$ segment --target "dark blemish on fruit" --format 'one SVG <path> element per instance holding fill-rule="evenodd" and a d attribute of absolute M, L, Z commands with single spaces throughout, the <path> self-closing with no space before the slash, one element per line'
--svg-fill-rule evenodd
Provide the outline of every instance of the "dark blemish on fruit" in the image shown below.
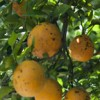
<path fill-rule="evenodd" d="M 23 81 L 25 81 L 24 79 Z"/>
<path fill-rule="evenodd" d="M 20 69 L 21 74 L 22 73 L 22 69 Z"/>
<path fill-rule="evenodd" d="M 56 90 L 59 91 L 59 89 Z"/>
<path fill-rule="evenodd" d="M 47 27 L 46 30 L 48 30 Z"/>
<path fill-rule="evenodd" d="M 28 85 L 29 83 L 30 82 L 25 82 L 25 85 Z"/>
<path fill-rule="evenodd" d="M 89 43 L 87 41 L 86 46 L 87 47 L 89 47 Z"/>
<path fill-rule="evenodd" d="M 79 93 L 78 89 L 77 91 L 76 89 L 75 93 Z"/>
<path fill-rule="evenodd" d="M 65 97 L 65 100 L 68 100 L 68 97 Z"/>
<path fill-rule="evenodd" d="M 84 38 L 85 41 L 87 41 L 87 38 Z"/>
<path fill-rule="evenodd" d="M 61 39 L 62 43 L 64 40 L 62 37 Z"/>
<path fill-rule="evenodd" d="M 84 50 L 87 50 L 87 48 L 86 46 Z"/>
<path fill-rule="evenodd" d="M 20 76 L 17 77 L 20 78 Z"/>
<path fill-rule="evenodd" d="M 86 36 L 83 38 L 86 40 L 90 40 L 90 38 Z"/>
<path fill-rule="evenodd" d="M 54 33 L 49 33 L 52 35 Z"/>
<path fill-rule="evenodd" d="M 52 38 L 53 41 L 55 41 L 55 38 Z"/>

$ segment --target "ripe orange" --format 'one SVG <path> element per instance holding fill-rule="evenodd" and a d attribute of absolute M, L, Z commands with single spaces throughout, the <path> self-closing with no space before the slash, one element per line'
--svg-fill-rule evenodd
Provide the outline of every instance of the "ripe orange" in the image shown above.
<path fill-rule="evenodd" d="M 53 23 L 44 22 L 34 27 L 30 33 L 27 41 L 28 46 L 31 46 L 34 40 L 34 47 L 32 51 L 32 54 L 40 58 L 43 58 L 43 55 L 46 54 L 49 56 L 47 57 L 51 57 L 57 53 L 61 47 L 62 41 L 62 37 L 60 32 L 56 25 L 52 24 Z"/>
<path fill-rule="evenodd" d="M 85 91 L 83 89 L 77 88 L 73 88 L 71 89 L 67 92 L 65 96 L 65 100 L 90 100 L 89 94 Z"/>
<path fill-rule="evenodd" d="M 18 15 L 18 16 L 22 17 L 26 12 L 24 8 L 24 7 L 26 0 L 22 0 L 22 2 L 21 3 L 15 2 L 12 3 L 12 8 Z"/>
<path fill-rule="evenodd" d="M 60 86 L 57 81 L 54 80 L 49 78 L 48 80 L 47 78 L 47 82 L 46 80 L 44 87 L 42 89 L 39 93 L 39 95 L 38 93 L 35 97 L 36 100 L 62 100 L 62 91 Z"/>
<path fill-rule="evenodd" d="M 44 71 L 42 67 L 36 62 L 31 60 L 28 60 L 24 61 L 20 64 L 18 65 L 13 74 L 13 85 L 17 93 L 21 95 L 21 96 L 28 97 L 32 97 L 36 95 L 42 88 L 44 84 L 46 79 L 45 78 Z"/>
<path fill-rule="evenodd" d="M 90 60 L 93 55 L 94 51 L 94 47 L 92 42 L 90 38 L 86 35 L 80 35 L 76 37 L 71 41 L 71 42 L 69 46 L 69 52 L 72 58 L 75 60 L 83 62 Z"/>

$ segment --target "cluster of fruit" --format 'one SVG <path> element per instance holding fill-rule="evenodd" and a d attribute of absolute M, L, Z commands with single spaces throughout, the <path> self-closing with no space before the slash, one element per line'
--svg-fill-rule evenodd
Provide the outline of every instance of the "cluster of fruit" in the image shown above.
<path fill-rule="evenodd" d="M 62 100 L 62 89 L 58 82 L 57 81 L 50 78 L 46 78 L 45 75 L 43 67 L 38 63 L 36 61 L 30 60 L 26 60 L 24 61 L 20 64 L 19 64 L 14 72 L 13 77 L 13 85 L 17 93 L 21 95 L 21 96 L 28 97 L 35 97 L 35 100 Z M 90 100 L 89 94 L 85 91 L 82 89 L 77 88 L 75 87 L 68 91 L 65 95 L 65 100 Z"/>
<path fill-rule="evenodd" d="M 48 23 L 42 23 L 40 24 L 35 27 L 34 28 L 30 33 L 28 39 L 28 46 L 34 45 L 34 50 L 33 48 L 32 54 L 35 55 L 40 58 L 43 58 L 43 55 L 47 54 L 50 58 L 51 57 L 56 54 L 61 47 L 62 45 L 62 37 L 58 28 L 54 24 Z M 71 42 L 69 46 L 69 51 L 70 55 L 74 60 L 84 62 L 90 60 L 94 52 L 94 47 L 92 42 L 90 38 L 88 37 L 90 36 L 84 35 L 80 35 L 76 37 L 71 41 Z M 22 18 L 25 13 L 25 9 L 23 9 L 23 5 L 24 7 L 25 3 L 27 0 L 22 0 L 22 2 L 21 3 L 13 2 L 12 7 L 15 12 Z"/>
<path fill-rule="evenodd" d="M 45 75 L 44 69 L 43 68 L 38 62 L 31 60 L 26 60 L 17 66 L 13 74 L 13 85 L 18 94 L 25 97 L 35 97 L 36 100 L 61 100 L 62 98 L 62 91 L 61 87 L 58 83 L 58 82 L 50 78 L 46 78 Z M 29 47 L 33 47 L 32 50 L 32 54 L 40 58 L 43 58 L 45 54 L 49 57 L 51 57 L 55 55 L 62 47 L 62 36 L 59 30 L 56 25 L 46 22 L 44 22 L 34 27 L 30 33 L 27 40 L 27 44 Z M 88 36 L 86 35 L 81 35 L 76 37 L 71 41 L 71 42 L 69 46 L 69 52 L 71 57 L 75 60 L 83 62 L 88 61 L 92 56 L 94 51 L 94 47 L 92 42 Z M 65 100 L 90 100 L 89 96 L 87 92 L 81 89 L 75 88 L 73 88 L 67 92 L 65 96 Z M 14 3 L 13 8 L 14 10 L 16 7 Z M 19 16 L 23 14 L 21 12 Z M 15 11 L 18 12 L 20 11 Z"/>
<path fill-rule="evenodd" d="M 43 68 L 38 62 L 31 60 L 28 60 L 24 61 L 20 64 L 17 67 L 14 72 L 13 77 L 13 85 L 15 89 L 21 96 L 28 97 L 32 97 L 34 96 L 36 100 L 61 100 L 62 98 L 62 91 L 61 87 L 58 83 L 58 82 L 50 78 L 46 78 L 45 75 L 44 69 Z M 33 45 L 32 44 L 34 45 L 32 50 L 32 54 L 40 58 L 43 58 L 43 56 L 45 53 L 49 56 L 47 57 L 51 57 L 53 56 L 58 52 L 62 45 L 62 37 L 60 32 L 56 25 L 47 22 L 43 22 L 45 23 L 42 23 L 33 28 L 33 29 L 30 33 L 27 40 L 27 43 L 29 47 Z M 77 37 L 71 42 L 70 47 L 70 54 L 72 54 L 72 57 L 76 57 L 85 61 L 91 55 L 92 57 L 92 53 L 90 48 L 94 48 L 93 47 L 88 36 L 84 35 L 83 36 L 79 36 Z M 85 93 L 83 90 L 76 88 L 72 88 L 65 96 L 65 100 L 76 100 L 77 97 L 77 100 L 90 100 L 89 96 L 86 91 Z M 81 57 L 78 57 L 75 50 L 78 50 L 78 52 L 82 53 Z M 84 57 L 85 55 L 85 53 L 87 53 L 86 56 L 88 57 Z M 85 45 L 83 46 L 80 45 Z M 83 59 L 82 57 L 83 54 Z M 78 48 L 80 49 L 77 49 Z M 74 53 L 76 54 L 73 54 Z"/>
<path fill-rule="evenodd" d="M 20 64 L 19 64 L 14 72 L 13 77 L 13 85 L 17 93 L 21 95 L 21 96 L 28 97 L 35 97 L 36 100 L 61 100 L 62 96 L 61 86 L 58 83 L 58 82 L 50 78 L 46 78 L 45 75 L 43 67 L 38 63 L 36 61 L 30 60 L 26 60 L 24 61 Z"/>
<path fill-rule="evenodd" d="M 26 60 L 24 61 L 20 64 L 19 64 L 14 72 L 13 77 L 13 85 L 17 93 L 21 95 L 21 96 L 28 97 L 35 97 L 35 100 L 62 100 L 62 91 L 61 87 L 58 83 L 58 82 L 50 78 L 46 78 L 45 75 L 43 68 L 40 64 L 35 61 L 31 60 Z M 90 100 L 90 98 L 87 92 L 81 89 L 77 88 L 73 88 L 67 92 L 65 96 L 65 100 Z"/>
<path fill-rule="evenodd" d="M 14 72 L 13 77 L 13 85 L 17 93 L 21 95 L 21 96 L 28 97 L 35 97 L 35 100 L 62 100 L 62 91 L 61 87 L 58 83 L 58 82 L 50 78 L 46 78 L 45 75 L 43 68 L 40 64 L 35 61 L 31 60 L 26 60 L 24 61 L 20 64 L 19 64 Z M 90 100 L 90 98 L 87 92 L 81 89 L 77 88 L 73 88 L 67 92 L 65 96 L 65 100 Z"/>
<path fill-rule="evenodd" d="M 34 47 L 32 51 L 32 54 L 40 58 L 43 58 L 43 55 L 46 54 L 47 54 L 49 58 L 50 57 L 54 56 L 60 49 L 61 48 L 63 43 L 62 42 L 62 36 L 59 30 L 56 25 L 46 22 L 44 22 L 34 27 L 32 31 L 30 32 L 27 43 L 29 45 L 27 46 L 32 46 L 33 43 L 34 45 Z M 72 58 L 77 61 L 85 62 L 89 60 L 90 60 L 93 55 L 94 51 L 94 47 L 92 42 L 90 38 L 88 37 L 90 36 L 88 36 L 84 34 L 85 35 L 80 35 L 76 37 L 70 42 L 69 47 L 69 53 L 71 57 Z"/>
<path fill-rule="evenodd" d="M 17 93 L 21 95 L 21 96 L 28 97 L 35 97 L 36 100 L 61 100 L 62 96 L 62 91 L 61 87 L 57 81 L 50 78 L 45 77 L 45 72 L 43 68 L 38 62 L 31 60 L 25 60 L 17 66 L 13 74 L 13 85 Z M 50 57 L 51 57 L 56 54 L 61 47 L 61 36 L 60 32 L 56 26 L 56 25 L 50 23 L 44 22 L 46 23 L 42 23 L 33 28 L 33 29 L 30 33 L 28 37 L 27 42 L 28 46 L 31 47 L 33 43 L 34 47 L 32 50 L 32 54 L 35 55 L 40 58 L 43 58 L 43 56 L 45 53 Z"/>

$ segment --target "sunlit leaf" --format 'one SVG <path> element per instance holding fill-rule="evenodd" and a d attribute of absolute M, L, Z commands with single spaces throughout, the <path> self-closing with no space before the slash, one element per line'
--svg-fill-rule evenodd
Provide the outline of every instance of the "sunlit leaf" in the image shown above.
<path fill-rule="evenodd" d="M 14 45 L 16 40 L 18 36 L 19 35 L 13 32 L 11 36 L 8 40 L 8 43 L 12 48 L 13 46 Z"/>

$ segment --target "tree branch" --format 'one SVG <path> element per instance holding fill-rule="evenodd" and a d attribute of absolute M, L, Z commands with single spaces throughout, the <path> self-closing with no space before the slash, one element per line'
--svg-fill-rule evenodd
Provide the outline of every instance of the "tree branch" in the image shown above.
<path fill-rule="evenodd" d="M 62 37 L 63 45 L 63 50 L 65 60 L 67 57 L 65 53 L 67 50 L 67 54 L 69 58 L 70 63 L 68 67 L 69 75 L 69 82 L 72 88 L 73 86 L 73 79 L 74 79 L 73 75 L 74 77 L 73 72 L 73 68 L 74 68 L 72 60 L 69 55 L 69 53 L 66 42 L 66 38 L 68 26 L 68 15 L 66 14 L 64 15 L 63 24 L 62 32 L 63 38 Z"/>

